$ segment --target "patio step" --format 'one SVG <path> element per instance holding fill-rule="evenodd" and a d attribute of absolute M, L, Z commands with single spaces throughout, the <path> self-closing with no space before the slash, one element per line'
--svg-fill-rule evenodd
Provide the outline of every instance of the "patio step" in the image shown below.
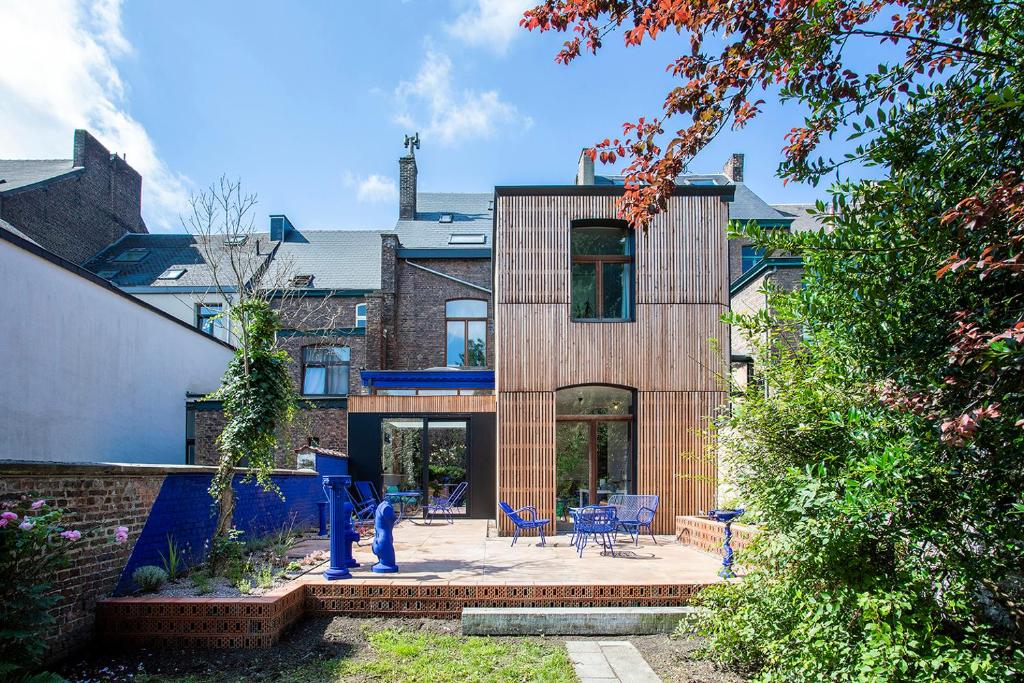
<path fill-rule="evenodd" d="M 561 608 L 549 607 L 527 608 L 489 608 L 467 607 L 462 610 L 462 632 L 466 635 L 569 635 L 584 636 L 607 635 L 640 635 L 672 632 L 680 620 L 696 618 L 697 608 L 688 606 L 667 606 L 663 607 L 577 607 Z"/>

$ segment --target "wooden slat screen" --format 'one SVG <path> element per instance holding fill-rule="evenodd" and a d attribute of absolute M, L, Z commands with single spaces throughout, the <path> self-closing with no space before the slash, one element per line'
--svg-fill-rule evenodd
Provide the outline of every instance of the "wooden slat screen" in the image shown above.
<path fill-rule="evenodd" d="M 555 413 L 554 394 L 550 392 L 517 392 L 502 394 L 498 412 L 498 500 L 506 502 L 515 510 L 527 505 L 536 505 L 539 517 L 554 520 L 555 486 Z M 502 533 L 509 533 L 513 528 L 506 516 L 498 511 L 498 522 Z"/>
<path fill-rule="evenodd" d="M 468 413 L 495 412 L 496 400 L 494 395 L 458 395 L 424 396 L 367 395 L 369 396 L 352 396 L 348 399 L 349 413 Z"/>

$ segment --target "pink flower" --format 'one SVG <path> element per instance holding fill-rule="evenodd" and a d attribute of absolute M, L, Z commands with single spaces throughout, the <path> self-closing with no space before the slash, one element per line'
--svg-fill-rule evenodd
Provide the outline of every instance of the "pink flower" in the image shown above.
<path fill-rule="evenodd" d="M 8 521 L 9 522 L 18 520 L 18 515 L 16 513 L 8 511 L 4 511 L 3 513 L 0 513 L 0 518 Z"/>
<path fill-rule="evenodd" d="M 75 541 L 79 540 L 81 537 L 81 533 L 76 530 L 67 530 L 62 532 L 61 532 L 60 536 L 66 540 Z"/>
<path fill-rule="evenodd" d="M 33 522 L 26 520 L 19 525 L 20 529 L 27 531 L 31 530 L 35 525 Z"/>
<path fill-rule="evenodd" d="M 7 526 L 8 522 L 9 521 L 5 518 L 0 518 L 0 528 Z"/>
<path fill-rule="evenodd" d="M 121 544 L 127 541 L 128 537 L 128 528 L 123 526 L 118 526 L 115 531 L 115 539 L 116 543 Z"/>
<path fill-rule="evenodd" d="M 33 510 L 38 510 L 46 504 L 46 501 L 42 499 L 35 501 L 31 504 L 30 509 Z"/>

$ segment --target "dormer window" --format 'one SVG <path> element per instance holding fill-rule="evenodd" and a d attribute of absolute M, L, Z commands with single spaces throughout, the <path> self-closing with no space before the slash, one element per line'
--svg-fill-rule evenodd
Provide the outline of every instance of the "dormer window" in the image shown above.
<path fill-rule="evenodd" d="M 313 280 L 313 274 L 308 274 L 306 275 L 297 275 L 292 277 L 291 282 L 291 286 L 296 287 L 311 287 Z"/>
<path fill-rule="evenodd" d="M 445 224 L 449 224 L 453 222 L 453 214 L 449 213 L 442 213 L 439 219 L 439 223 Z"/>
<path fill-rule="evenodd" d="M 182 277 L 185 273 L 187 269 L 181 268 L 172 268 L 165 271 L 165 272 L 158 276 L 157 280 L 176 280 Z"/>
<path fill-rule="evenodd" d="M 131 248 L 122 252 L 112 259 L 114 262 L 131 263 L 135 263 L 140 262 L 149 255 L 149 249 L 143 248 Z"/>
<path fill-rule="evenodd" d="M 224 240 L 224 244 L 230 246 L 239 246 L 244 245 L 247 241 L 249 235 L 243 234 L 238 235 L 232 235 L 228 237 Z"/>
<path fill-rule="evenodd" d="M 452 233 L 449 238 L 448 244 L 486 244 L 486 235 L 482 233 Z"/>

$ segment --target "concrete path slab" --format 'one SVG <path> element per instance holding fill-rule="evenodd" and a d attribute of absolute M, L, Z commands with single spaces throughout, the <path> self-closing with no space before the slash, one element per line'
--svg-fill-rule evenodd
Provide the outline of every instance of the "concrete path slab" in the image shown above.
<path fill-rule="evenodd" d="M 625 641 L 566 641 L 566 647 L 575 671 L 581 683 L 601 682 L 640 683 L 660 683 L 660 679 L 632 643 Z"/>

